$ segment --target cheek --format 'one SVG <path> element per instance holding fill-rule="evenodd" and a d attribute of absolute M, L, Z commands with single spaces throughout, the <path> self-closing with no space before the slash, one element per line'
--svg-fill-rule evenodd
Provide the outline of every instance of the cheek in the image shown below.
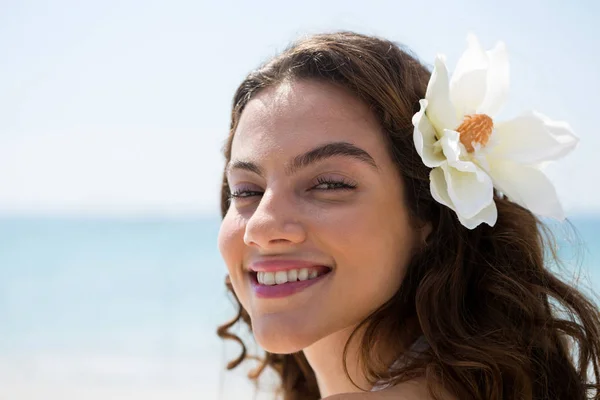
<path fill-rule="evenodd" d="M 329 248 L 333 249 L 340 267 L 340 289 L 348 293 L 353 293 L 353 297 L 364 305 L 368 304 L 370 309 L 376 308 L 390 298 L 399 289 L 412 253 L 414 234 L 403 212 L 399 212 L 394 215 L 389 214 L 390 207 L 386 207 L 383 214 L 377 207 L 369 207 L 359 212 L 355 211 L 344 218 L 338 218 L 334 221 L 324 221 L 321 225 L 321 231 L 326 233 L 323 238 L 327 237 L 329 241 Z"/>
<path fill-rule="evenodd" d="M 239 236 L 240 233 L 238 228 L 237 228 L 228 214 L 227 214 L 221 223 L 220 228 L 218 235 L 218 247 L 221 254 L 227 265 L 227 267 L 231 273 L 229 260 L 233 258 L 236 252 L 236 240 Z"/>
<path fill-rule="evenodd" d="M 248 298 L 248 294 L 243 285 L 243 278 L 242 264 L 245 245 L 243 239 L 244 231 L 243 227 L 229 212 L 222 221 L 218 236 L 218 247 L 226 266 L 236 295 L 244 307 L 247 308 Z"/>

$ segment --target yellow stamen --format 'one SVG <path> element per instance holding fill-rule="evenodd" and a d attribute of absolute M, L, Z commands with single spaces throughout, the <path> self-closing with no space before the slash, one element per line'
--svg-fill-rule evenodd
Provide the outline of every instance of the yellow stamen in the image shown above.
<path fill-rule="evenodd" d="M 487 114 L 475 114 L 471 115 L 466 115 L 460 126 L 456 129 L 460 134 L 460 141 L 465 147 L 469 154 L 475 150 L 473 143 L 477 143 L 483 147 L 487 144 L 492 133 L 493 129 L 493 120 Z"/>

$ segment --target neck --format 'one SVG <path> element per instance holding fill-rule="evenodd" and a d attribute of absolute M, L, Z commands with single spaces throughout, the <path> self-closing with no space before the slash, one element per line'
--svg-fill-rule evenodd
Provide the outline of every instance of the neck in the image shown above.
<path fill-rule="evenodd" d="M 325 397 L 337 394 L 344 393 L 360 392 L 371 389 L 371 385 L 369 384 L 362 371 L 359 354 L 360 346 L 360 332 L 355 335 L 348 347 L 346 362 L 349 376 L 353 379 L 351 381 L 344 369 L 343 358 L 344 347 L 355 327 L 350 327 L 334 333 L 324 338 L 304 349 L 304 353 L 308 361 L 315 373 L 321 396 Z M 361 388 L 357 388 L 353 382 Z"/>

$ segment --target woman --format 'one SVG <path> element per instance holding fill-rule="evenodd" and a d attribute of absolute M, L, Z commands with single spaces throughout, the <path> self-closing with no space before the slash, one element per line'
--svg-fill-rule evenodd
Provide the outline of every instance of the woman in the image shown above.
<path fill-rule="evenodd" d="M 218 329 L 219 336 L 240 341 L 244 352 L 227 367 L 232 369 L 248 357 L 243 341 L 229 331 L 238 320 L 248 325 L 266 355 L 253 379 L 269 366 L 281 376 L 281 392 L 285 399 L 353 398 L 376 399 L 567 399 L 600 398 L 595 385 L 600 375 L 600 316 L 593 303 L 546 269 L 553 253 L 538 216 L 561 216 L 552 186 L 533 164 L 563 155 L 577 142 L 567 126 L 533 113 L 502 124 L 492 119 L 504 96 L 508 69 L 503 45 L 485 54 L 473 37 L 450 82 L 442 58 L 437 60 L 432 74 L 407 52 L 388 41 L 349 32 L 315 35 L 300 41 L 250 74 L 239 87 L 234 97 L 230 135 L 224 149 L 226 159 L 221 198 L 223 220 L 218 245 L 228 268 L 226 284 L 239 303 L 238 317 Z"/>

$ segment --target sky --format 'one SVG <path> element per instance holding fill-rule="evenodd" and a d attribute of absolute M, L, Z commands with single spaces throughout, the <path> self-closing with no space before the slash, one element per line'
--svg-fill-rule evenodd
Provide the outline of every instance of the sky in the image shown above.
<path fill-rule="evenodd" d="M 509 118 L 532 108 L 555 119 L 568 121 L 582 141 L 574 153 L 547 169 L 568 215 L 600 212 L 600 174 L 595 166 L 600 142 L 594 118 L 598 115 L 600 28 L 600 3 L 589 0 L 526 0 L 482 1 L 468 0 L 392 1 L 306 0 L 301 2 L 267 1 L 127 0 L 83 1 L 75 0 L 2 0 L 0 18 L 0 213 L 112 215 L 116 214 L 217 215 L 221 173 L 224 161 L 220 149 L 227 134 L 232 94 L 248 72 L 301 36 L 313 33 L 348 30 L 381 36 L 409 46 L 425 63 L 432 64 L 437 53 L 447 54 L 451 69 L 464 49 L 468 32 L 476 34 L 487 49 L 500 40 L 507 44 L 511 63 L 511 93 L 501 118 Z"/>

